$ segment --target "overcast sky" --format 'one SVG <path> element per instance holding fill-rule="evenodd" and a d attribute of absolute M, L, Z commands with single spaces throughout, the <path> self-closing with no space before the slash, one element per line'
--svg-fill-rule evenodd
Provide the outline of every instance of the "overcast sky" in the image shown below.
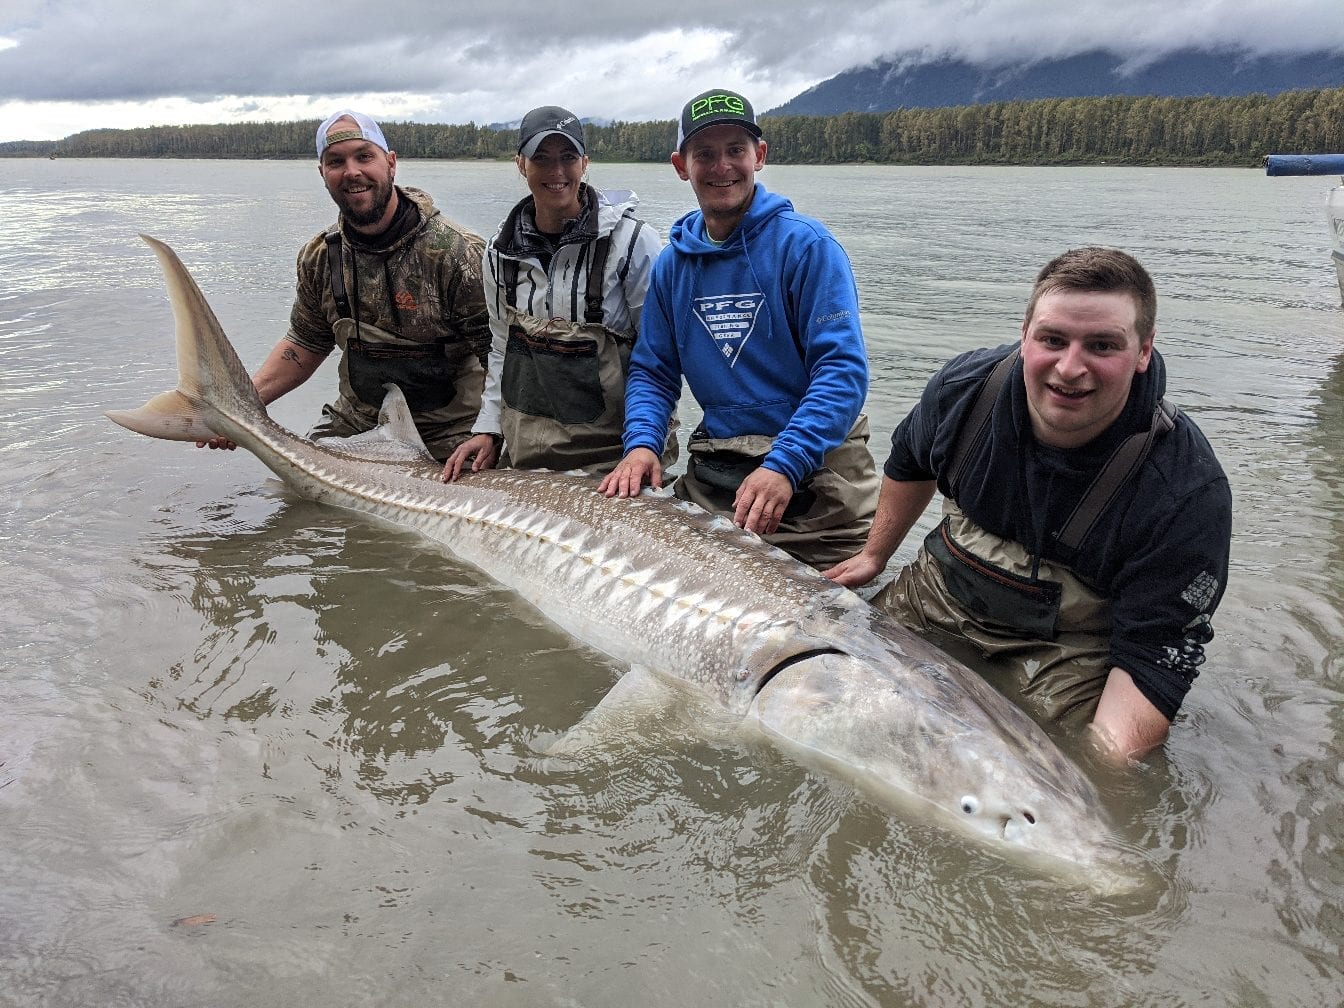
<path fill-rule="evenodd" d="M 516 0 L 360 0 L 0 0 L 0 139 L 56 139 L 89 128 L 316 118 L 347 105 L 381 119 L 454 123 L 515 121 L 536 104 L 560 104 L 585 117 L 633 120 L 673 119 L 685 99 L 710 86 L 736 87 L 763 112 L 838 72 L 895 53 L 922 60 L 947 54 L 992 63 L 1060 56 L 1102 46 L 1139 61 L 1185 46 L 1280 54 L 1323 50 L 1344 54 L 1344 0 L 778 0 L 730 4 L 685 0 L 595 0 L 546 4 Z"/>

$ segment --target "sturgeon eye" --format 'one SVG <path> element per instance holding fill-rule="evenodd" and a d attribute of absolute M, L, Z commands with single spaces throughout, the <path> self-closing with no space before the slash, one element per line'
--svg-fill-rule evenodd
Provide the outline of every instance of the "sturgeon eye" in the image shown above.
<path fill-rule="evenodd" d="M 961 810 L 966 814 L 973 815 L 979 810 L 979 804 L 977 799 L 973 795 L 962 796 L 960 803 Z"/>

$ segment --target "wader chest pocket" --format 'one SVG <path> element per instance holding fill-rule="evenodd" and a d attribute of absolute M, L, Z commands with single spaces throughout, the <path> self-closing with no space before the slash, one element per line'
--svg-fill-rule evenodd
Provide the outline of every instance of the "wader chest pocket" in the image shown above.
<path fill-rule="evenodd" d="M 551 419 L 562 424 L 586 424 L 595 422 L 605 411 L 597 341 L 591 338 L 563 339 L 543 334 L 529 335 L 517 326 L 511 325 L 501 378 L 501 388 L 504 400 L 509 407 L 523 414 Z"/>
<path fill-rule="evenodd" d="M 690 463 L 694 468 L 695 477 L 704 485 L 715 490 L 735 494 L 737 489 L 749 474 L 761 464 L 763 457 L 748 457 L 726 452 L 695 452 L 693 448 Z"/>
<path fill-rule="evenodd" d="M 728 450 L 707 448 L 708 439 L 700 440 L 698 428 L 692 435 L 688 445 L 687 476 L 700 484 L 704 493 L 722 510 L 731 510 L 737 491 L 741 484 L 765 459 L 765 454 L 750 455 Z M 817 496 L 809 479 L 793 494 L 780 520 L 791 519 L 808 512 L 815 504 Z"/>
<path fill-rule="evenodd" d="M 1057 637 L 1062 588 L 1058 582 L 1032 580 L 982 560 L 961 547 L 952 537 L 946 517 L 925 539 L 925 548 L 938 564 L 948 591 L 973 614 L 980 618 L 1031 638 L 1054 641 Z"/>
<path fill-rule="evenodd" d="M 422 413 L 444 408 L 454 401 L 455 393 L 455 369 L 438 344 L 422 349 L 391 347 L 351 340 L 346 347 L 349 380 L 355 395 L 364 403 L 377 408 L 382 402 L 385 394 L 384 384 L 395 384 L 402 390 L 412 413 Z"/>

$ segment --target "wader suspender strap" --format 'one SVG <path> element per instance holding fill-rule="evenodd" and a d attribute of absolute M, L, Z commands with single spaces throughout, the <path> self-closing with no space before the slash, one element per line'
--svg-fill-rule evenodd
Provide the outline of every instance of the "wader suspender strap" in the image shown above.
<path fill-rule="evenodd" d="M 329 284 L 339 313 L 342 318 L 352 318 L 350 302 L 345 289 L 341 258 L 341 248 L 342 242 L 340 230 L 325 234 L 328 256 Z"/>
<path fill-rule="evenodd" d="M 611 244 L 611 235 L 605 235 L 595 242 L 588 272 L 585 293 L 585 322 L 591 324 L 601 324 L 604 318 L 603 299 L 603 285 L 605 266 Z M 508 306 L 516 309 L 519 266 L 516 259 L 500 257 L 504 271 L 506 297 Z"/>
<path fill-rule="evenodd" d="M 597 240 L 594 246 L 587 279 L 585 322 L 592 324 L 601 324 L 604 318 L 603 299 L 603 283 L 605 267 L 611 244 L 611 235 L 605 235 Z"/>
<path fill-rule="evenodd" d="M 1122 487 L 1137 471 L 1149 454 L 1157 438 L 1174 429 L 1177 408 L 1163 397 L 1155 409 L 1150 427 L 1146 432 L 1133 434 L 1118 447 L 1090 486 L 1056 538 L 1065 547 L 1076 550 Z"/>
<path fill-rule="evenodd" d="M 955 498 L 957 493 L 961 472 L 972 449 L 978 444 L 987 426 L 999 392 L 1007 380 L 1020 355 L 1020 350 L 1016 349 L 994 367 L 983 384 L 961 430 L 952 455 L 948 476 L 948 486 Z"/>
<path fill-rule="evenodd" d="M 499 257 L 504 273 L 504 283 L 507 307 L 517 309 L 518 264 L 516 260 Z"/>

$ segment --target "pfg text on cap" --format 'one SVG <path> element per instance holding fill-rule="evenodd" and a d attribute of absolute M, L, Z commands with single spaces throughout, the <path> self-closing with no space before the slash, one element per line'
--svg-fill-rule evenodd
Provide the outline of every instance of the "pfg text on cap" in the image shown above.
<path fill-rule="evenodd" d="M 759 139 L 762 135 L 752 105 L 744 96 L 727 89 L 717 88 L 706 91 L 687 102 L 682 111 L 678 128 L 677 151 L 681 151 L 685 144 L 695 133 L 714 125 L 729 124 L 740 126 Z"/>

